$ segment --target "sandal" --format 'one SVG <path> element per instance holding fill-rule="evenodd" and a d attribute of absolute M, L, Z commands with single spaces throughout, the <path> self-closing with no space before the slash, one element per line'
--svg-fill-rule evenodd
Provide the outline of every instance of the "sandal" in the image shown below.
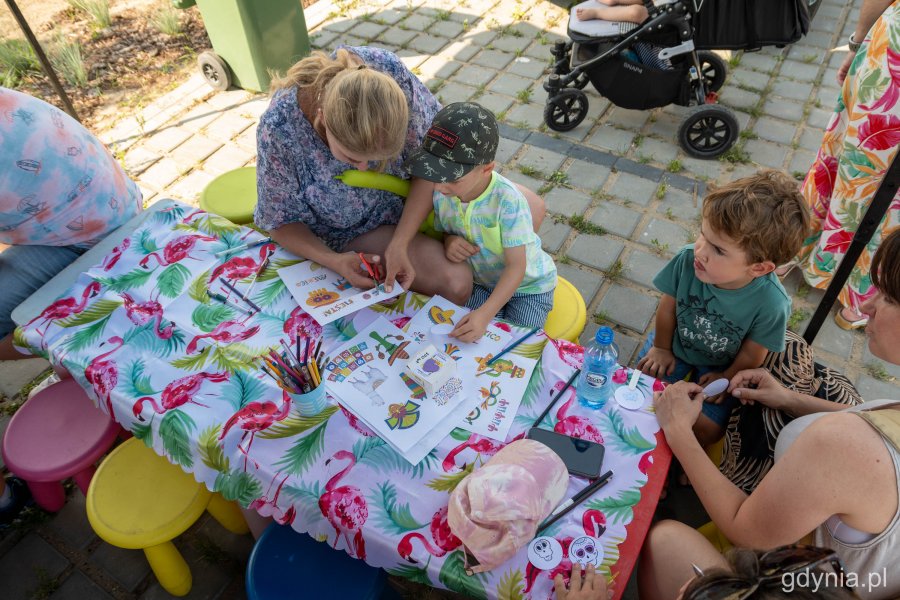
<path fill-rule="evenodd" d="M 868 316 L 864 315 L 860 318 L 855 320 L 849 320 L 843 315 L 845 308 L 836 313 L 834 319 L 838 327 L 845 330 L 864 329 L 868 322 Z"/>
<path fill-rule="evenodd" d="M 786 277 L 794 268 L 799 266 L 799 263 L 796 261 L 790 261 L 776 268 L 774 272 L 777 277 L 782 278 Z"/>

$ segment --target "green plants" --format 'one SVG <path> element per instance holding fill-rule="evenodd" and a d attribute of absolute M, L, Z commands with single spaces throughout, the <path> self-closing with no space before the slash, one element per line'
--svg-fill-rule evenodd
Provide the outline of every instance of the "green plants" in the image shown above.
<path fill-rule="evenodd" d="M 40 73 L 40 65 L 31 47 L 24 39 L 8 39 L 0 41 L 0 85 L 12 88 L 16 87 L 22 79 L 30 73 Z"/>
<path fill-rule="evenodd" d="M 895 378 L 888 372 L 884 364 L 879 361 L 874 361 L 874 360 L 865 364 L 866 371 L 874 378 L 880 381 L 889 382 L 894 381 Z"/>
<path fill-rule="evenodd" d="M 566 173 L 562 171 L 556 170 L 546 178 L 547 181 L 555 185 L 566 185 L 568 181 L 568 177 Z"/>
<path fill-rule="evenodd" d="M 656 191 L 656 197 L 658 200 L 662 200 L 665 198 L 668 187 L 668 184 L 665 182 L 661 182 Z"/>
<path fill-rule="evenodd" d="M 531 166 L 527 165 L 519 165 L 518 169 L 522 174 L 530 177 L 539 178 L 543 178 L 543 174 L 537 169 Z"/>
<path fill-rule="evenodd" d="M 591 222 L 580 215 L 572 215 L 565 220 L 565 223 L 580 233 L 591 235 L 602 235 L 606 232 L 602 227 Z"/>
<path fill-rule="evenodd" d="M 745 151 L 742 144 L 737 144 L 733 146 L 726 152 L 719 157 L 720 162 L 727 162 L 733 164 L 746 164 L 752 161 L 748 152 Z"/>
<path fill-rule="evenodd" d="M 558 264 L 567 265 L 571 263 L 571 258 L 566 255 L 561 255 L 557 257 L 555 262 Z"/>
<path fill-rule="evenodd" d="M 681 161 L 677 159 L 672 159 L 668 164 L 666 168 L 667 172 L 676 173 L 681 171 L 683 167 Z"/>
<path fill-rule="evenodd" d="M 650 244 L 652 249 L 657 255 L 661 256 L 669 251 L 669 243 L 662 243 L 656 238 L 650 239 Z"/>
<path fill-rule="evenodd" d="M 516 97 L 520 103 L 527 104 L 530 100 L 533 92 L 530 88 L 526 88 L 519 91 L 516 96 Z"/>
<path fill-rule="evenodd" d="M 68 0 L 69 4 L 77 10 L 86 13 L 92 20 L 94 26 L 101 29 L 108 28 L 111 23 L 108 0 Z"/>
<path fill-rule="evenodd" d="M 609 318 L 608 314 L 602 311 L 593 314 L 592 317 L 593 322 L 599 325 L 604 325 L 611 322 Z"/>
<path fill-rule="evenodd" d="M 74 41 L 67 41 L 60 35 L 55 41 L 50 49 L 49 56 L 49 60 L 54 67 L 70 85 L 77 87 L 82 87 L 86 85 L 87 81 L 87 70 L 81 52 L 81 45 Z"/>
<path fill-rule="evenodd" d="M 603 271 L 605 276 L 612 282 L 616 281 L 621 278 L 625 270 L 625 266 L 622 261 L 617 259 L 608 268 Z"/>
<path fill-rule="evenodd" d="M 181 11 L 169 3 L 165 3 L 162 7 L 155 11 L 151 16 L 150 22 L 157 30 L 166 35 L 171 36 L 181 35 L 183 31 L 181 20 Z"/>
<path fill-rule="evenodd" d="M 810 292 L 811 288 L 805 281 L 801 280 L 795 292 L 795 296 L 799 298 L 806 298 Z"/>
<path fill-rule="evenodd" d="M 739 134 L 741 138 L 747 140 L 754 139 L 758 139 L 758 135 L 750 129 L 744 129 Z"/>
<path fill-rule="evenodd" d="M 666 217 L 670 220 L 674 220 L 675 216 L 671 207 L 670 207 L 666 209 L 665 213 Z"/>
<path fill-rule="evenodd" d="M 792 331 L 796 331 L 800 324 L 810 316 L 809 312 L 803 309 L 796 308 L 792 310 L 787 323 L 787 327 Z"/>

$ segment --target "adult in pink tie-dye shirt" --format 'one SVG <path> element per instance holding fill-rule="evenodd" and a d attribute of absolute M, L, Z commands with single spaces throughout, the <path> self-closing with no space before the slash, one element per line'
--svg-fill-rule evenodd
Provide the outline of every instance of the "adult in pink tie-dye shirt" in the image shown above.
<path fill-rule="evenodd" d="M 19 303 L 94 244 L 142 210 L 142 199 L 140 191 L 100 141 L 79 123 L 52 105 L 22 93 L 0 87 L 0 244 L 11 246 L 0 254 L 0 280 L 4 289 L 0 299 L 0 360 L 20 357 L 12 348 L 10 335 L 14 326 L 9 315 Z"/>

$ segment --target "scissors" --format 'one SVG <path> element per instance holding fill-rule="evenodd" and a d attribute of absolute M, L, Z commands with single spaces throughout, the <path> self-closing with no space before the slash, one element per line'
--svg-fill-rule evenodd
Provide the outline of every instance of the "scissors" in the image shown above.
<path fill-rule="evenodd" d="M 379 288 L 379 283 L 376 274 L 376 270 L 367 260 L 361 251 L 358 255 L 361 261 L 363 266 L 373 281 L 375 288 Z"/>

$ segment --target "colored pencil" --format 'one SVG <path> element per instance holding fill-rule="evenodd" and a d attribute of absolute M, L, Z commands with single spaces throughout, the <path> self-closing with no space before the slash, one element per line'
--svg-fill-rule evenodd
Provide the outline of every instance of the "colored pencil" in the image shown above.
<path fill-rule="evenodd" d="M 613 471 L 609 470 L 577 493 L 570 499 L 564 502 L 552 512 L 550 516 L 538 526 L 535 536 L 540 535 L 542 531 L 546 529 L 571 511 L 582 502 L 586 500 L 607 483 L 613 475 Z"/>
<path fill-rule="evenodd" d="M 253 242 L 247 243 L 220 251 L 214 254 L 214 256 L 221 256 L 225 254 L 237 252 L 256 247 L 273 241 L 271 237 L 267 237 L 260 240 Z"/>
<path fill-rule="evenodd" d="M 238 289 L 233 285 L 223 278 L 219 276 L 218 281 L 232 292 L 239 298 L 251 307 L 257 312 L 261 312 L 261 308 L 249 299 L 249 298 L 242 296 Z"/>
<path fill-rule="evenodd" d="M 540 424 L 565 391 L 572 385 L 581 372 L 581 369 L 576 369 L 567 381 L 564 387 L 560 389 L 549 404 L 533 423 L 531 427 L 539 427 Z"/>
<path fill-rule="evenodd" d="M 486 363 L 487 366 L 490 366 L 501 357 L 515 348 L 538 331 L 540 330 L 540 327 L 535 327 L 526 334 L 514 341 Z"/>
<path fill-rule="evenodd" d="M 207 290 L 207 294 L 210 298 L 219 302 L 223 304 L 251 315 L 255 314 L 253 310 L 239 305 L 231 301 L 223 295 Z"/>
<path fill-rule="evenodd" d="M 270 259 L 271 255 L 269 255 L 261 264 L 260 266 L 253 275 L 251 280 L 247 289 L 243 294 L 242 299 L 247 300 L 257 280 L 259 275 L 266 269 Z"/>

